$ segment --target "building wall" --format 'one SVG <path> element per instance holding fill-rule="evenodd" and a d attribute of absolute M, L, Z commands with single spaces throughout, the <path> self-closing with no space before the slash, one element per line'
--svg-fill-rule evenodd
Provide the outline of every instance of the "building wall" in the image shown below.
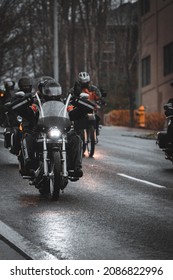
<path fill-rule="evenodd" d="M 163 56 L 163 47 L 173 41 L 173 0 L 150 0 L 150 11 L 141 17 L 140 48 L 140 61 L 144 58 L 149 55 L 151 56 L 151 81 L 149 85 L 142 87 L 140 81 L 139 85 L 139 89 L 141 96 L 141 102 L 146 108 L 148 112 L 163 112 L 163 106 L 167 101 L 170 97 L 173 97 L 173 89 L 170 85 L 170 81 L 173 80 L 173 73 L 165 76 L 163 71 L 164 67 Z"/>

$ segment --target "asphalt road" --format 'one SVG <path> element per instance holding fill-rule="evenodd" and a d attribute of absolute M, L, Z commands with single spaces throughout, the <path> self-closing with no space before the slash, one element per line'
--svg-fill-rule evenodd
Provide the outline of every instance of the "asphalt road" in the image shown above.
<path fill-rule="evenodd" d="M 75 183 L 70 182 L 58 202 L 53 202 L 40 196 L 35 188 L 22 179 L 18 173 L 17 159 L 2 146 L 4 142 L 0 141 L 0 186 L 1 190 L 0 211 L 0 217 L 2 228 L 7 227 L 3 234 L 8 234 L 11 239 L 35 259 L 93 260 L 131 260 L 150 260 L 173 259 L 173 187 L 172 183 L 173 175 L 173 165 L 164 159 L 164 155 L 155 144 L 155 140 L 144 139 L 143 136 L 149 135 L 147 131 L 126 128 L 112 127 L 103 127 L 96 150 L 94 159 L 86 157 L 83 160 L 84 177 Z"/>

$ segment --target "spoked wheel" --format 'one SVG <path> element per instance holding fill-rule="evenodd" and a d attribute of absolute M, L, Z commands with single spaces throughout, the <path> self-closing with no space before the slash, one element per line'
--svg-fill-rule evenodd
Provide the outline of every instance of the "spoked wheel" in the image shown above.
<path fill-rule="evenodd" d="M 89 155 L 89 157 L 92 157 L 94 155 L 95 149 L 95 128 L 92 126 L 90 126 L 87 130 L 87 148 Z"/>
<path fill-rule="evenodd" d="M 56 152 L 53 152 L 51 160 L 50 171 L 51 175 L 50 176 L 50 195 L 53 201 L 54 200 L 58 200 L 59 198 L 62 181 L 61 174 L 61 159 L 60 154 L 57 150 Z"/>

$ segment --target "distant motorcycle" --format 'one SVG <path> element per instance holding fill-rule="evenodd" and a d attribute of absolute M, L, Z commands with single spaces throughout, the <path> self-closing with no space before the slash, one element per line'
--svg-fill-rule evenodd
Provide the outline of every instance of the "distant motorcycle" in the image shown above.
<path fill-rule="evenodd" d="M 15 124 L 12 125 L 9 121 L 8 118 L 8 113 L 6 117 L 9 125 L 4 128 L 4 147 L 8 149 L 11 154 L 18 155 L 20 150 L 20 143 L 22 136 L 22 125 L 21 127 L 22 118 L 19 116 L 17 116 Z"/>
<path fill-rule="evenodd" d="M 107 95 L 107 93 L 103 91 L 103 89 L 101 90 L 102 96 L 102 98 L 96 102 L 95 107 L 92 112 L 93 113 L 88 114 L 86 118 L 86 127 L 83 132 L 83 151 L 84 153 L 87 152 L 89 156 L 89 157 L 93 157 L 95 152 L 95 147 L 97 143 L 98 145 L 99 139 L 99 137 L 102 126 L 100 124 L 99 126 L 100 118 L 98 114 L 97 115 L 98 110 L 102 110 L 106 103 L 104 99 Z"/>
<path fill-rule="evenodd" d="M 95 146 L 98 142 L 98 140 L 97 135 L 98 137 L 97 130 L 97 124 L 96 119 L 97 121 L 96 110 L 96 105 L 93 101 L 89 100 L 91 104 L 92 108 L 91 112 L 86 115 L 82 122 L 82 129 L 81 127 L 77 128 L 78 132 L 80 135 L 83 142 L 83 154 L 87 153 L 89 157 L 93 157 L 95 150 Z M 88 99 L 88 94 L 86 93 L 81 93 L 80 95 L 81 101 L 87 101 Z"/>
<path fill-rule="evenodd" d="M 168 120 L 168 124 L 167 131 L 161 131 L 157 133 L 157 140 L 156 142 L 161 150 L 165 153 L 165 159 L 167 159 L 171 161 L 173 164 L 173 105 L 172 103 L 168 103 L 164 105 L 165 115 Z"/>
<path fill-rule="evenodd" d="M 98 141 L 96 130 L 96 117 L 95 112 L 92 113 L 87 115 L 86 127 L 83 131 L 83 153 L 87 152 L 90 158 L 94 156 L 95 149 L 95 145 L 99 142 Z"/>
<path fill-rule="evenodd" d="M 6 102 L 7 98 L 7 95 L 5 89 L 4 90 L 1 86 L 0 89 L 0 107 L 2 108 Z M 0 126 L 4 127 L 2 126 L 4 126 L 4 122 L 6 118 L 5 115 L 5 114 L 2 110 L 1 108 L 0 111 Z"/>
<path fill-rule="evenodd" d="M 4 114 L 4 120 L 3 124 L 4 128 L 4 147 L 8 149 L 11 154 L 18 155 L 20 150 L 20 143 L 22 136 L 22 117 L 15 112 L 14 110 L 15 106 L 19 106 L 16 104 L 18 103 L 17 99 L 20 98 L 21 103 L 26 102 L 27 104 L 27 95 L 26 98 L 24 92 L 20 91 L 15 93 L 16 101 L 14 99 L 12 103 L 11 102 L 8 102 L 4 104 Z M 12 110 L 13 105 L 11 104 L 13 103 L 14 104 L 14 108 Z"/>
<path fill-rule="evenodd" d="M 4 89 L 0 88 L 0 105 L 4 105 L 6 101 L 6 93 Z"/>

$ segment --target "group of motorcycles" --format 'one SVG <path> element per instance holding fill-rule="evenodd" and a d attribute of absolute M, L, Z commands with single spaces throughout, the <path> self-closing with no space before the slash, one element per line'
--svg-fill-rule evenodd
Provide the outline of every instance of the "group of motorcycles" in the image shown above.
<path fill-rule="evenodd" d="M 42 103 L 37 92 L 34 94 L 27 94 L 20 98 L 20 103 L 28 105 L 32 103 L 34 97 L 39 107 L 39 117 L 37 127 L 38 131 L 36 139 L 36 150 L 35 155 L 37 164 L 37 168 L 33 170 L 33 174 L 28 176 L 24 173 L 25 167 L 24 160 L 27 156 L 27 152 L 21 140 L 23 135 L 22 118 L 20 115 L 16 116 L 9 114 L 9 110 L 4 111 L 4 113 L 0 112 L 0 125 L 4 127 L 4 147 L 8 149 L 13 154 L 17 156 L 19 163 L 19 171 L 24 179 L 28 179 L 30 184 L 35 186 L 41 194 L 50 196 L 52 200 L 58 200 L 60 195 L 60 191 L 63 191 L 69 181 L 77 181 L 78 178 L 70 176 L 68 170 L 68 158 L 66 149 L 67 137 L 67 133 L 72 129 L 74 129 L 71 121 L 70 121 L 67 108 L 70 103 L 71 97 L 70 93 L 65 102 L 59 101 L 49 101 Z M 99 118 L 96 112 L 96 107 L 100 109 L 102 105 L 101 103 L 96 105 L 89 101 L 86 93 L 81 93 L 79 99 L 81 103 L 92 108 L 86 117 L 86 127 L 80 131 L 80 135 L 83 142 L 83 154 L 93 158 L 95 151 L 95 146 L 98 142 L 98 138 L 100 129 L 99 122 Z M 170 99 L 167 104 L 164 105 L 165 115 L 168 121 L 167 131 L 159 131 L 157 134 L 157 143 L 159 147 L 165 154 L 165 158 L 169 160 L 173 163 L 173 99 Z M 6 103 L 6 92 L 0 88 L 0 106 L 8 106 L 8 102 Z M 21 104 L 14 103 L 10 111 Z M 58 93 L 58 89 L 53 88 L 54 93 Z"/>
<path fill-rule="evenodd" d="M 4 147 L 8 149 L 13 154 L 17 156 L 19 163 L 19 170 L 23 178 L 24 179 L 28 179 L 30 184 L 35 186 L 39 190 L 40 194 L 48 196 L 53 200 L 58 200 L 61 192 L 67 185 L 69 181 L 76 181 L 79 179 L 68 175 L 68 160 L 66 148 L 67 138 L 67 134 L 73 127 L 68 115 L 67 108 L 70 102 L 71 96 L 70 94 L 65 102 L 59 101 L 49 101 L 42 103 L 37 92 L 36 94 L 24 95 L 20 100 L 21 104 L 31 104 L 33 97 L 35 98 L 39 107 L 39 117 L 37 126 L 36 149 L 35 155 L 37 164 L 37 169 L 33 170 L 33 174 L 28 176 L 23 170 L 25 169 L 24 164 L 24 160 L 27 156 L 25 148 L 21 141 L 22 137 L 22 118 L 20 115 L 15 118 L 10 119 L 8 112 L 7 110 L 2 118 L 1 114 L 1 126 L 4 126 Z M 89 103 L 89 107 L 93 106 L 92 113 L 88 114 L 88 125 L 83 131 L 83 153 L 87 151 L 89 156 L 93 156 L 97 142 L 98 132 L 95 123 L 96 114 L 95 113 L 95 106 L 91 103 L 82 95 L 78 98 L 84 102 Z M 4 100 L 2 100 L 0 95 L 0 103 L 4 105 Z M 54 92 L 57 90 L 54 87 Z M 12 106 L 18 106 L 17 104 Z"/>

